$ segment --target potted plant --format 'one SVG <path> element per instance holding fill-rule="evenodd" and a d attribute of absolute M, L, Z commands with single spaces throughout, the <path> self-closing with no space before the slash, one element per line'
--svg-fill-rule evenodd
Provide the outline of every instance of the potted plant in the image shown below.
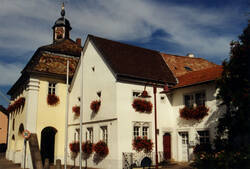
<path fill-rule="evenodd" d="M 89 158 L 89 157 L 93 152 L 93 143 L 89 142 L 91 141 L 87 141 L 84 143 L 82 143 L 82 147 L 83 157 L 85 159 Z"/>
<path fill-rule="evenodd" d="M 99 100 L 94 100 L 96 101 L 92 101 L 90 105 L 91 110 L 95 113 L 97 113 L 98 112 L 101 105 L 101 101 Z"/>
<path fill-rule="evenodd" d="M 56 106 L 59 102 L 59 97 L 54 94 L 48 94 L 47 99 L 47 104 L 52 106 Z"/>
<path fill-rule="evenodd" d="M 80 114 L 80 106 L 76 106 L 76 105 L 72 107 L 72 110 L 75 114 L 75 116 L 79 116 Z"/>
<path fill-rule="evenodd" d="M 135 110 L 135 111 L 140 112 L 144 113 L 142 112 L 151 113 L 152 111 L 152 103 L 149 101 L 144 100 L 140 99 L 134 99 L 132 106 Z"/>
<path fill-rule="evenodd" d="M 77 154 L 78 155 L 80 149 L 79 145 L 80 147 L 79 141 L 74 141 L 70 143 L 69 146 L 71 152 L 71 156 L 74 158 L 76 158 Z"/>
<path fill-rule="evenodd" d="M 109 151 L 107 144 L 103 141 L 101 141 L 97 142 L 94 146 L 94 150 L 97 155 L 102 158 L 106 157 L 108 155 Z"/>
<path fill-rule="evenodd" d="M 144 153 L 150 153 L 152 151 L 153 147 L 153 145 L 152 140 L 147 138 L 148 137 L 143 137 L 143 138 L 139 136 L 137 137 L 133 140 L 132 146 L 133 144 L 133 149 L 137 151 L 138 152 L 142 151 L 143 149 Z"/>
<path fill-rule="evenodd" d="M 180 117 L 185 119 L 188 120 L 199 120 L 203 119 L 207 114 L 208 116 L 208 112 L 209 110 L 206 106 L 202 105 L 200 106 L 192 107 L 190 108 L 185 106 L 183 109 L 180 109 Z"/>

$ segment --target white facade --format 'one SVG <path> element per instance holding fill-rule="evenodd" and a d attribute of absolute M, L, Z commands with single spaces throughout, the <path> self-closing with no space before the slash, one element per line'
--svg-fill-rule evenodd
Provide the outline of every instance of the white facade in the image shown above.
<path fill-rule="evenodd" d="M 117 81 L 115 75 L 106 63 L 102 56 L 96 49 L 92 42 L 87 40 L 81 57 L 82 63 L 79 63 L 71 85 L 69 111 L 69 126 L 68 130 L 69 136 L 69 141 L 78 140 L 79 117 L 76 117 L 72 111 L 72 107 L 76 105 L 80 107 L 81 89 L 81 75 L 83 78 L 83 141 L 89 140 L 88 132 L 88 128 L 93 129 L 93 142 L 95 143 L 102 139 L 102 127 L 107 127 L 109 155 L 101 161 L 95 164 L 93 155 L 86 161 L 89 167 L 112 169 L 121 169 L 124 164 L 124 160 L 123 153 L 131 152 L 136 153 L 132 146 L 133 134 L 134 125 L 140 126 L 140 135 L 142 135 L 142 126 L 148 126 L 148 137 L 154 142 L 155 130 L 154 125 L 154 108 L 153 106 L 152 113 L 143 113 L 135 112 L 132 106 L 133 98 L 134 100 L 133 92 L 142 92 L 145 85 L 121 82 Z M 198 132 L 208 133 L 209 140 L 212 141 L 215 136 L 215 129 L 218 117 L 218 109 L 216 101 L 216 90 L 214 82 L 205 84 L 193 86 L 177 89 L 167 95 L 160 94 L 161 88 L 157 88 L 157 117 L 159 133 L 158 136 L 158 151 L 163 153 L 163 137 L 166 133 L 170 134 L 171 142 L 171 159 L 178 161 L 190 161 L 192 157 L 193 146 L 199 142 L 199 136 Z M 184 108 L 184 95 L 197 92 L 202 91 L 205 93 L 206 105 L 209 109 L 208 115 L 200 121 L 191 121 L 180 118 L 179 109 Z M 97 113 L 93 113 L 90 108 L 90 103 L 95 100 L 100 100 L 101 104 L 100 109 Z M 153 86 L 147 86 L 148 93 L 153 97 L 149 99 L 154 106 L 153 94 Z M 73 161 L 68 157 L 68 163 L 73 165 Z M 76 164 L 79 165 L 79 158 L 77 158 Z M 101 93 L 100 98 L 97 92 Z M 67 156 L 70 157 L 70 151 Z M 83 65 L 83 73 L 81 72 L 82 68 Z M 140 164 L 140 159 L 138 159 Z"/>

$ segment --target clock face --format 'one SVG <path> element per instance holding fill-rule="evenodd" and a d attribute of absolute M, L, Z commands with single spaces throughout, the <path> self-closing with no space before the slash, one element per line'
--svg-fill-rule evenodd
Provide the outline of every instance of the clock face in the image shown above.
<path fill-rule="evenodd" d="M 55 31 L 56 37 L 56 39 L 62 39 L 64 34 L 64 28 L 62 27 L 56 27 Z"/>

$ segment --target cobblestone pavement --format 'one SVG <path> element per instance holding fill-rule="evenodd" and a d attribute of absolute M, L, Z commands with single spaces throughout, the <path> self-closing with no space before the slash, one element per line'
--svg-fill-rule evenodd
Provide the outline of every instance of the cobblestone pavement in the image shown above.
<path fill-rule="evenodd" d="M 13 164 L 12 162 L 5 159 L 0 159 L 0 169 L 21 169 L 20 165 L 16 164 Z M 162 167 L 159 167 L 159 169 L 191 169 L 193 168 L 189 167 L 187 163 L 173 163 L 175 164 L 170 164 L 166 166 Z M 51 166 L 50 169 L 55 169 L 55 167 Z M 66 168 L 71 169 L 72 169 L 72 166 L 70 166 Z M 79 169 L 79 167 L 75 167 L 74 169 Z M 95 169 L 93 168 L 87 168 L 90 169 Z M 135 168 L 138 169 L 143 169 L 141 168 Z M 153 169 L 155 168 L 150 168 Z"/>
<path fill-rule="evenodd" d="M 0 169 L 21 169 L 20 165 L 14 164 L 10 161 L 4 159 L 0 159 Z"/>

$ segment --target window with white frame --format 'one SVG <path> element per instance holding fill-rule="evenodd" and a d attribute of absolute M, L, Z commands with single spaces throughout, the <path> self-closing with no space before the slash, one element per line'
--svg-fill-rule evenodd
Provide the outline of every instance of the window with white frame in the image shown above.
<path fill-rule="evenodd" d="M 149 135 L 148 130 L 149 132 L 149 127 L 147 126 L 143 126 L 142 129 L 142 135 L 143 137 L 147 137 L 148 139 Z"/>
<path fill-rule="evenodd" d="M 150 138 L 148 137 L 150 137 L 150 133 L 149 132 L 150 126 L 148 122 L 134 122 L 133 127 L 133 137 L 135 138 L 139 136 L 144 137 Z"/>
<path fill-rule="evenodd" d="M 134 126 L 133 131 L 133 135 L 135 139 L 137 137 L 140 136 L 140 126 Z"/>
<path fill-rule="evenodd" d="M 55 94 L 56 88 L 56 83 L 53 83 L 49 82 L 48 89 L 48 94 Z"/>
<path fill-rule="evenodd" d="M 184 103 L 186 107 L 192 107 L 196 105 L 197 106 L 205 105 L 206 97 L 205 98 L 205 93 L 204 91 L 202 92 L 198 92 L 184 95 Z"/>
<path fill-rule="evenodd" d="M 87 127 L 87 140 L 91 142 L 92 144 L 93 142 L 93 127 L 89 127 L 88 129 Z"/>
<path fill-rule="evenodd" d="M 101 138 L 107 145 L 108 143 L 108 130 L 107 126 L 101 126 Z"/>
<path fill-rule="evenodd" d="M 206 144 L 210 142 L 209 139 L 209 131 L 207 130 L 203 130 L 205 131 L 198 131 L 199 139 L 200 144 Z"/>

